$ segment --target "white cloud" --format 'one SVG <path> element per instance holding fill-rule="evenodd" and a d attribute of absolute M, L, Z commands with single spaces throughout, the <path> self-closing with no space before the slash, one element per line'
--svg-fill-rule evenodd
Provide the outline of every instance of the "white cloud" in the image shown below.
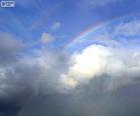
<path fill-rule="evenodd" d="M 56 30 L 60 28 L 61 24 L 60 22 L 54 22 L 52 25 L 51 29 L 54 30 Z"/>
<path fill-rule="evenodd" d="M 54 36 L 48 33 L 43 33 L 41 37 L 41 40 L 39 40 L 43 43 L 48 43 L 52 42 L 55 38 Z"/>
<path fill-rule="evenodd" d="M 129 36 L 127 37 L 132 36 L 140 36 L 139 29 L 140 31 L 140 21 L 138 20 L 134 20 L 129 22 L 123 23 L 121 23 L 115 27 L 113 34 L 117 36 L 118 35 Z"/>
<path fill-rule="evenodd" d="M 112 28 L 112 32 L 106 31 L 104 31 L 106 32 L 100 35 L 96 36 L 95 35 L 95 40 L 99 42 L 104 44 L 105 45 L 111 46 L 126 47 L 126 46 L 130 48 L 134 48 L 138 46 L 140 42 L 139 38 L 140 36 L 139 29 L 140 31 L 140 21 L 138 20 L 133 20 L 126 22 L 122 22 L 114 26 L 114 28 Z"/>
<path fill-rule="evenodd" d="M 119 49 L 114 49 L 110 47 L 106 47 L 99 45 L 91 45 L 83 50 L 82 53 L 78 53 L 73 55 L 71 59 L 73 63 L 69 68 L 68 72 L 60 76 L 60 80 L 64 86 L 67 86 L 64 88 L 73 89 L 79 85 L 84 84 L 91 80 L 92 79 L 99 77 L 102 78 L 106 78 L 102 75 L 107 75 L 110 79 L 106 82 L 105 83 L 105 90 L 112 90 L 121 86 L 129 83 L 134 81 L 138 76 L 140 73 L 140 56 L 135 57 L 136 52 L 132 52 Z"/>

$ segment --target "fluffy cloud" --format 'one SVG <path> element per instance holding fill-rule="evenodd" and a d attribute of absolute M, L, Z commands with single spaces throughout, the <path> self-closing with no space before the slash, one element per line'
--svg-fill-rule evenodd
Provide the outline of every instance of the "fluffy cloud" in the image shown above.
<path fill-rule="evenodd" d="M 60 77 L 60 79 L 65 86 L 66 84 L 66 88 L 74 88 L 80 84 L 86 83 L 92 79 L 97 78 L 105 78 L 106 76 L 110 79 L 109 80 L 105 82 L 105 90 L 112 90 L 127 84 L 129 83 L 133 83 L 135 80 L 135 79 L 139 78 L 140 64 L 140 54 L 139 52 L 126 50 L 120 49 L 114 49 L 110 47 L 107 47 L 99 45 L 91 45 L 83 50 L 81 53 L 74 54 L 71 59 L 73 63 L 69 68 L 68 72 L 66 74 L 62 74 Z"/>
<path fill-rule="evenodd" d="M 61 77 L 62 81 L 67 84 L 73 87 L 75 87 L 76 86 L 78 82 L 82 82 L 81 83 L 86 81 L 90 79 L 91 78 L 93 78 L 98 75 L 102 74 L 102 73 L 104 70 L 105 64 L 106 66 L 106 61 L 107 61 L 106 59 L 109 54 L 110 54 L 109 51 L 106 50 L 105 47 L 101 46 L 98 46 L 94 45 L 89 47 L 85 49 L 84 49 L 82 53 L 76 54 L 73 55 L 72 58 L 73 65 L 69 68 L 68 74 L 62 74 Z M 68 81 L 67 79 L 68 77 Z"/>
<path fill-rule="evenodd" d="M 48 33 L 43 33 L 41 37 L 41 40 L 39 40 L 43 43 L 48 43 L 53 41 L 54 40 L 54 36 Z"/>

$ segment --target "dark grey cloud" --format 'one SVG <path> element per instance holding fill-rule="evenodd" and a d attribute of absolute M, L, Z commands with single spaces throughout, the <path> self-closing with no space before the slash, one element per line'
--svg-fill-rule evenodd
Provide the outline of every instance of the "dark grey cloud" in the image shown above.
<path fill-rule="evenodd" d="M 23 112 L 23 116 L 40 116 L 38 115 L 45 116 L 91 116 L 95 115 L 96 116 L 106 116 L 110 115 L 115 116 L 122 116 L 126 115 L 130 116 L 132 115 L 139 116 L 140 114 L 139 110 L 138 110 L 140 106 L 140 102 L 139 99 L 140 95 L 139 91 L 140 87 L 138 84 L 130 85 L 123 87 L 112 93 L 108 94 L 102 92 L 102 86 L 101 88 L 103 82 L 98 82 L 102 80 L 96 80 L 99 84 L 94 85 L 95 83 L 95 79 L 94 82 L 83 88 L 80 93 L 65 94 L 59 94 L 44 96 L 40 95 L 33 99 L 32 100 L 25 108 Z"/>
<path fill-rule="evenodd" d="M 68 64 L 67 60 L 68 56 L 64 55 L 59 52 L 59 53 L 55 52 L 55 53 L 46 52 L 46 49 L 42 49 L 41 51 L 35 51 L 36 56 L 33 56 L 28 54 L 24 56 L 20 54 L 22 54 L 22 50 L 24 50 L 24 43 L 23 43 L 13 36 L 9 34 L 5 33 L 1 33 L 0 36 L 1 37 L 0 42 L 0 116 L 5 116 L 3 115 L 9 116 L 13 116 L 17 115 L 27 102 L 33 97 L 39 94 L 46 95 L 55 94 L 53 93 L 58 93 L 59 89 L 57 88 L 58 84 L 58 75 L 65 70 Z"/>
<path fill-rule="evenodd" d="M 18 113 L 20 108 L 23 106 L 24 102 L 31 97 L 34 93 L 34 87 L 36 83 L 35 82 L 36 78 L 39 74 L 38 71 L 39 73 L 38 67 L 31 65 L 25 61 L 20 57 L 20 54 L 24 48 L 24 43 L 21 41 L 16 37 L 8 33 L 2 33 L 1 31 L 0 36 L 0 115 L 3 116 L 13 116 L 17 113 Z"/>
<path fill-rule="evenodd" d="M 7 33 L 4 33 L 0 32 L 0 65 L 7 64 L 11 62 L 16 59 L 16 55 L 18 55 L 18 52 L 22 49 L 23 45 L 23 44 L 20 40 L 14 39 L 17 37 L 14 37 L 14 36 Z"/>

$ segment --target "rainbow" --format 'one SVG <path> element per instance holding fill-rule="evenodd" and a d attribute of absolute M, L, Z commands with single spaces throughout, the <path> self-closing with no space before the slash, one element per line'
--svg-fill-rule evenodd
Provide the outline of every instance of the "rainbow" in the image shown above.
<path fill-rule="evenodd" d="M 77 42 L 81 39 L 85 37 L 91 33 L 93 33 L 96 29 L 100 29 L 99 28 L 104 26 L 110 23 L 111 22 L 116 22 L 122 19 L 129 18 L 130 16 L 130 18 L 137 15 L 140 15 L 139 13 L 132 13 L 134 14 L 125 15 L 117 17 L 114 17 L 110 20 L 105 21 L 101 22 L 95 23 L 91 26 L 85 30 L 81 32 L 73 38 L 71 39 L 70 40 L 65 46 L 65 50 L 66 49 L 70 48 L 73 44 Z"/>

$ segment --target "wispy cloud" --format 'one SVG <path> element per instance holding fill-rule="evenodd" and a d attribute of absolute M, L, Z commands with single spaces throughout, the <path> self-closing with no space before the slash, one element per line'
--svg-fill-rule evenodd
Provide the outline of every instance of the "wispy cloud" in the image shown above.
<path fill-rule="evenodd" d="M 123 22 L 116 26 L 113 33 L 115 36 L 121 35 L 120 36 L 135 37 L 139 37 L 140 35 L 139 31 L 140 29 L 140 21 L 138 20 L 134 20 L 129 22 L 124 22 L 123 24 Z"/>
<path fill-rule="evenodd" d="M 88 0 L 90 5 L 92 5 L 94 7 L 103 6 L 113 3 L 121 2 L 123 0 Z"/>
<path fill-rule="evenodd" d="M 54 30 L 56 30 L 60 28 L 61 27 L 61 23 L 59 22 L 54 22 L 52 25 L 51 29 Z"/>
<path fill-rule="evenodd" d="M 45 44 L 45 43 L 49 43 L 53 41 L 55 38 L 54 36 L 48 33 L 43 33 L 41 37 L 40 41 Z"/>
<path fill-rule="evenodd" d="M 92 8 L 105 7 L 105 6 L 119 3 L 124 1 L 126 0 L 80 0 L 80 3 L 79 1 L 78 6 L 82 7 L 83 8 L 84 7 L 92 9 Z"/>
<path fill-rule="evenodd" d="M 131 49 L 139 49 L 138 44 L 139 46 L 140 41 L 139 39 L 140 35 L 138 29 L 139 31 L 139 27 L 140 23 L 138 19 L 133 19 L 128 21 L 124 21 L 122 18 L 121 22 L 119 21 L 114 22 L 105 24 L 105 25 L 99 27 L 94 29 L 85 36 L 84 34 L 82 38 L 81 36 L 79 40 L 77 37 L 77 40 L 75 42 L 71 43 L 70 48 L 73 48 L 78 45 L 82 46 L 88 43 L 88 45 L 95 44 L 99 44 L 107 46 L 117 47 Z"/>

